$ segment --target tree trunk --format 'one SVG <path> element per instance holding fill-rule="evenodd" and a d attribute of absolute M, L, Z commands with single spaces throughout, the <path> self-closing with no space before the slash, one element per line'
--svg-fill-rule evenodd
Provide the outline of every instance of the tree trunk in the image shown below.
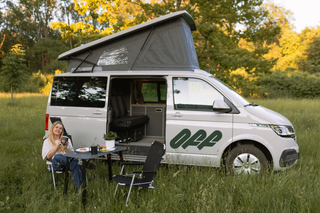
<path fill-rule="evenodd" d="M 1 43 L 0 48 L 1 49 L 4 42 L 5 41 L 5 37 L 6 35 L 4 33 L 4 37 Z"/>
<path fill-rule="evenodd" d="M 11 84 L 11 106 L 13 106 L 13 84 Z"/>
<path fill-rule="evenodd" d="M 70 49 L 74 48 L 72 46 L 72 35 L 70 35 Z"/>
<path fill-rule="evenodd" d="M 42 69 L 44 69 L 45 65 L 45 60 L 44 53 L 41 53 L 42 59 Z"/>

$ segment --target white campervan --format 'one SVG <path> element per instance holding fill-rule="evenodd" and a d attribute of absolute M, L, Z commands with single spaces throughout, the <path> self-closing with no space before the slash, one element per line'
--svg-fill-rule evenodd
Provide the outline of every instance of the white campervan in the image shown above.
<path fill-rule="evenodd" d="M 57 118 L 63 122 L 67 131 L 72 135 L 74 147 L 78 148 L 95 144 L 104 144 L 103 134 L 109 131 L 117 131 L 119 138 L 116 146 L 125 146 L 124 160 L 139 161 L 144 160 L 151 144 L 155 140 L 166 144 L 166 150 L 162 163 L 221 167 L 223 164 L 237 172 L 258 173 L 269 165 L 275 170 L 281 170 L 296 164 L 300 155 L 293 126 L 290 121 L 280 114 L 258 105 L 250 103 L 208 72 L 200 70 L 192 38 L 191 31 L 196 29 L 192 18 L 186 11 L 179 11 L 153 20 L 73 49 L 60 55 L 59 60 L 69 60 L 70 64 L 67 73 L 55 76 L 47 105 L 46 126 L 47 130 Z"/>

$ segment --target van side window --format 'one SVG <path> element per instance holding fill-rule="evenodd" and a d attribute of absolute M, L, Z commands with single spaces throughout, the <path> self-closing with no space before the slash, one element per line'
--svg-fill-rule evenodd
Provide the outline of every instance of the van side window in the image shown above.
<path fill-rule="evenodd" d="M 165 103 L 166 99 L 166 84 L 161 82 L 143 82 L 142 85 L 141 94 L 142 92 L 143 98 L 145 103 Z"/>
<path fill-rule="evenodd" d="M 174 103 L 175 109 L 180 110 L 191 110 L 208 111 L 212 111 L 212 105 L 215 100 L 224 100 L 224 98 L 218 91 L 205 81 L 199 79 L 191 78 L 173 78 L 173 89 Z"/>
<path fill-rule="evenodd" d="M 102 108 L 105 106 L 106 98 L 106 93 L 107 77 L 55 77 L 53 83 L 52 87 L 51 100 L 51 106 L 65 106 L 88 107 L 93 107 Z"/>

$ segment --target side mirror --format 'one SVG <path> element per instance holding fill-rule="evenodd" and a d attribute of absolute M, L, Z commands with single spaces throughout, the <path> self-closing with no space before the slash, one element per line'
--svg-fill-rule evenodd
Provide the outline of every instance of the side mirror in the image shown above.
<path fill-rule="evenodd" d="M 213 111 L 218 112 L 227 113 L 232 111 L 232 109 L 223 101 L 219 100 L 215 100 L 213 103 Z"/>

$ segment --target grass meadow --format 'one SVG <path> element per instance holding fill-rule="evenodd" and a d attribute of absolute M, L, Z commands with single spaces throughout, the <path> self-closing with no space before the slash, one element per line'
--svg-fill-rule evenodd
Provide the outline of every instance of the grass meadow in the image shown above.
<path fill-rule="evenodd" d="M 10 106 L 10 94 L 0 94 L 0 212 L 158 212 L 286 212 L 320 212 L 320 154 L 319 126 L 320 114 L 320 100 L 309 100 L 275 99 L 270 100 L 256 99 L 252 101 L 281 113 L 291 120 L 295 128 L 300 148 L 300 159 L 297 165 L 290 169 L 282 172 L 272 172 L 258 176 L 230 176 L 216 168 L 168 165 L 162 165 L 155 180 L 156 191 L 151 190 L 134 188 L 130 197 L 129 206 L 124 206 L 129 187 L 120 187 L 117 196 L 112 197 L 117 183 L 107 181 L 108 174 L 107 165 L 97 160 L 97 171 L 88 172 L 89 183 L 87 194 L 87 206 L 83 210 L 81 204 L 81 195 L 74 192 L 71 180 L 67 197 L 63 196 L 63 175 L 59 176 L 57 182 L 57 190 L 53 189 L 51 174 L 47 171 L 45 163 L 41 158 L 42 139 L 45 127 L 45 115 L 47 96 L 27 94 L 14 96 L 14 105 Z M 113 173 L 120 173 L 120 168 L 118 162 L 114 162 Z M 135 166 L 132 170 L 138 170 Z"/>

